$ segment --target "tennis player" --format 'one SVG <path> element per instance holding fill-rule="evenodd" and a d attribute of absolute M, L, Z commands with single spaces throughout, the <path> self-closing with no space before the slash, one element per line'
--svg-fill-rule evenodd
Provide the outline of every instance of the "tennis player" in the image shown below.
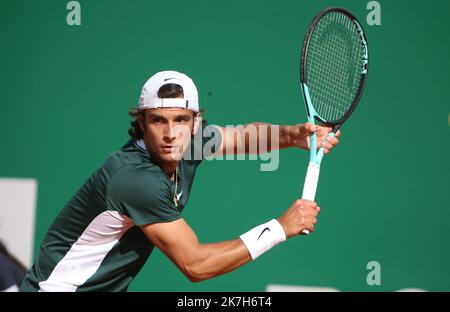
<path fill-rule="evenodd" d="M 258 140 L 264 135 L 258 132 L 258 138 L 236 139 L 246 127 L 229 129 L 216 126 L 208 133 L 199 134 L 201 119 L 196 86 L 188 76 L 174 71 L 163 71 L 152 76 L 143 87 L 135 120 L 129 132 L 133 138 L 118 151 L 112 154 L 100 168 L 94 172 L 58 215 L 45 236 L 35 263 L 26 276 L 21 286 L 21 291 L 126 291 L 129 285 L 145 263 L 155 246 L 161 250 L 191 281 L 196 282 L 211 278 L 233 270 L 258 257 L 276 245 L 307 230 L 313 232 L 320 209 L 315 202 L 296 199 L 282 216 L 255 227 L 237 238 L 227 241 L 206 244 L 200 243 L 195 233 L 182 217 L 182 211 L 188 200 L 196 170 L 201 161 L 193 157 L 186 159 L 182 157 L 196 145 L 194 141 L 199 137 L 203 152 L 206 143 L 213 147 L 210 154 L 231 154 L 237 152 L 239 143 L 248 147 L 252 140 Z M 265 142 L 267 146 L 284 148 L 293 146 L 308 149 L 309 131 L 315 131 L 319 140 L 325 140 L 330 129 L 309 124 L 300 124 L 292 126 L 279 126 L 278 142 Z M 323 143 L 327 152 L 339 142 L 335 136 Z M 262 124 L 248 124 L 257 127 Z"/>

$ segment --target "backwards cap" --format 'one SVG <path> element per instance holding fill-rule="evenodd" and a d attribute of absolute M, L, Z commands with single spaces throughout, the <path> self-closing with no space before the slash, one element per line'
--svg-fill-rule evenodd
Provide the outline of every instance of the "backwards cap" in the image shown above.
<path fill-rule="evenodd" d="M 199 112 L 198 99 L 198 93 L 195 85 L 191 78 L 184 74 L 174 71 L 163 71 L 157 73 L 148 79 L 144 86 L 143 86 L 139 100 L 139 110 L 143 110 L 153 108 L 184 108 L 192 110 L 195 112 Z M 176 84 L 181 86 L 183 90 L 183 98 L 158 98 L 158 92 L 161 87 L 167 84 Z"/>

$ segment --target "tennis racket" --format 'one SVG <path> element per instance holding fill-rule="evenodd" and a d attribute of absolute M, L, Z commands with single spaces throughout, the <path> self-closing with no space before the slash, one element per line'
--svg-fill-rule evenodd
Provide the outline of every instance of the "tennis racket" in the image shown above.
<path fill-rule="evenodd" d="M 302 90 L 309 122 L 313 124 L 320 123 L 334 127 L 328 136 L 333 136 L 354 111 L 362 95 L 368 72 L 368 49 L 367 40 L 362 27 L 354 15 L 345 9 L 332 7 L 324 10 L 314 17 L 308 28 L 306 36 L 303 43 L 300 72 Z M 317 149 L 316 133 L 310 133 L 310 160 L 303 188 L 302 199 L 314 200 L 317 188 L 321 162 L 324 154 L 324 148 Z M 303 234 L 310 234 L 306 229 Z"/>

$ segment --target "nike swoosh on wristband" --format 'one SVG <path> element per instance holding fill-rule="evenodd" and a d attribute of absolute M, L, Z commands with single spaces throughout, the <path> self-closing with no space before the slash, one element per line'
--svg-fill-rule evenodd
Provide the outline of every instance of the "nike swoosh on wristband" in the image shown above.
<path fill-rule="evenodd" d="M 263 230 L 260 234 L 257 240 L 259 240 L 262 235 L 265 231 L 269 231 L 270 233 L 270 228 L 268 227 L 264 228 Z"/>

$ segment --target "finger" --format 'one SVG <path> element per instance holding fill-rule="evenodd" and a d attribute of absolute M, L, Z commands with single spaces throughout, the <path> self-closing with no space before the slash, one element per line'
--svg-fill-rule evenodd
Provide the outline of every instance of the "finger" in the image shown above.
<path fill-rule="evenodd" d="M 318 214 L 318 212 L 316 208 L 311 208 L 306 211 L 305 212 L 306 216 L 309 217 L 316 217 Z"/>
<path fill-rule="evenodd" d="M 329 142 L 325 141 L 324 140 L 321 144 L 321 147 L 324 147 L 326 149 L 331 149 L 335 146 Z"/>
<path fill-rule="evenodd" d="M 311 207 L 310 210 L 311 211 L 311 215 L 317 216 L 317 214 L 318 214 L 320 210 L 319 206 L 314 206 L 316 207 Z"/>
<path fill-rule="evenodd" d="M 306 225 L 305 225 L 303 229 L 301 229 L 299 234 L 302 235 L 307 235 L 312 232 L 314 231 L 314 225 L 310 224 Z M 305 231 L 308 231 L 306 234 Z"/>
<path fill-rule="evenodd" d="M 300 218 L 300 224 L 302 225 L 306 224 L 305 217 L 302 215 Z"/>
<path fill-rule="evenodd" d="M 335 137 L 339 138 L 341 136 L 341 132 L 339 129 L 335 135 Z"/>
<path fill-rule="evenodd" d="M 339 139 L 335 137 L 327 137 L 327 142 L 332 145 L 334 146 L 338 144 L 339 143 Z"/>
<path fill-rule="evenodd" d="M 307 122 L 304 126 L 305 129 L 310 132 L 316 132 L 318 129 L 318 127 L 314 125 L 309 122 Z"/>

